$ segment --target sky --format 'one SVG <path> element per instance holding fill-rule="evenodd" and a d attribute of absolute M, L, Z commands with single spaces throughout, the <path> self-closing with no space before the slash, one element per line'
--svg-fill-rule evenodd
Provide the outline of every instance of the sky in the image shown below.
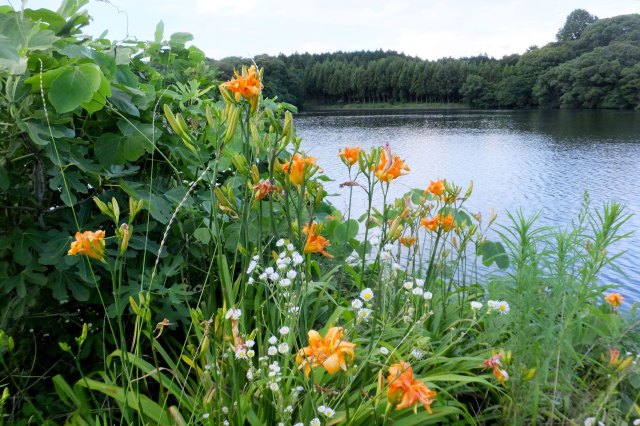
<path fill-rule="evenodd" d="M 523 53 L 532 45 L 542 46 L 554 40 L 556 33 L 572 10 L 582 8 L 601 18 L 640 12 L 640 0 L 358 0 L 115 0 L 106 1 L 90 0 L 88 9 L 94 20 L 85 32 L 96 36 L 108 29 L 108 38 L 119 40 L 128 36 L 140 40 L 152 40 L 156 25 L 162 19 L 165 27 L 165 37 L 175 32 L 191 32 L 195 38 L 193 43 L 213 59 L 229 56 L 251 57 L 263 53 L 274 55 L 309 52 L 313 53 L 362 50 L 392 50 L 430 60 L 446 57 L 459 57 L 486 54 L 497 58 L 514 53 Z M 58 8 L 60 0 L 28 0 L 26 8 Z M 11 4 L 19 8 L 22 0 L 0 0 L 0 4 Z"/>

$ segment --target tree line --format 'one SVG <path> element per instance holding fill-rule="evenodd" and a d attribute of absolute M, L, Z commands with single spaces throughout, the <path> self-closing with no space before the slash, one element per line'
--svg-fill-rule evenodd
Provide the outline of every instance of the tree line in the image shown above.
<path fill-rule="evenodd" d="M 249 60 L 237 57 L 231 57 L 212 62 L 218 69 L 222 80 L 229 78 L 239 66 L 252 62 L 265 69 L 265 92 L 267 96 L 278 94 L 279 99 L 303 107 L 310 104 L 377 103 L 465 103 L 471 107 L 486 108 L 606 108 L 629 109 L 640 108 L 640 14 L 632 14 L 600 19 L 581 9 L 572 12 L 558 32 L 555 41 L 543 47 L 532 46 L 525 53 L 508 55 L 498 59 L 483 55 L 459 58 L 446 58 L 430 61 L 392 51 L 365 51 L 312 54 L 308 53 L 272 56 L 260 55 Z"/>

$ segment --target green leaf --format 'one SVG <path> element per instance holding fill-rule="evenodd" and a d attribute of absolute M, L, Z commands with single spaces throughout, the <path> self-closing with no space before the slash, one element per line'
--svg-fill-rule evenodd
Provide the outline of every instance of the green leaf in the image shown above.
<path fill-rule="evenodd" d="M 483 265 L 488 266 L 492 265 L 495 262 L 497 266 L 501 269 L 506 269 L 509 265 L 509 259 L 507 255 L 503 245 L 498 242 L 487 241 L 483 241 L 478 244 L 477 249 L 477 253 L 482 256 L 482 261 Z"/>
<path fill-rule="evenodd" d="M 350 219 L 349 221 L 342 223 L 338 224 L 335 228 L 333 232 L 334 237 L 336 243 L 346 243 L 357 236 L 359 227 L 358 222 L 354 219 Z"/>
<path fill-rule="evenodd" d="M 104 393 L 120 403 L 126 403 L 129 408 L 138 411 L 140 415 L 152 424 L 163 426 L 171 426 L 170 415 L 164 411 L 162 407 L 143 394 L 132 391 L 125 392 L 122 388 L 115 385 L 96 381 L 88 378 L 83 378 L 77 382 L 78 386 L 86 387 L 86 388 Z"/>
<path fill-rule="evenodd" d="M 202 227 L 195 230 L 193 236 L 199 241 L 204 244 L 208 244 L 210 242 L 211 238 L 211 233 L 209 229 L 205 227 Z"/>
<path fill-rule="evenodd" d="M 63 72 L 52 81 L 49 93 L 49 99 L 55 109 L 59 113 L 66 113 L 72 111 L 81 105 L 82 103 L 91 101 L 95 93 L 99 88 L 101 83 L 101 79 L 103 75 L 98 66 L 94 64 L 81 64 L 83 65 L 66 67 Z"/>
<path fill-rule="evenodd" d="M 139 117 L 140 113 L 137 107 L 133 104 L 131 95 L 117 88 L 114 88 L 110 97 L 109 96 L 109 100 L 113 105 L 116 109 L 125 114 L 130 115 L 135 117 Z"/>
<path fill-rule="evenodd" d="M 161 19 L 157 24 L 154 35 L 154 39 L 156 43 L 161 43 L 163 39 L 164 29 L 164 23 Z"/>
<path fill-rule="evenodd" d="M 173 44 L 183 45 L 188 42 L 192 40 L 193 40 L 193 35 L 189 33 L 183 32 L 179 32 L 172 34 L 170 37 L 170 43 Z"/>

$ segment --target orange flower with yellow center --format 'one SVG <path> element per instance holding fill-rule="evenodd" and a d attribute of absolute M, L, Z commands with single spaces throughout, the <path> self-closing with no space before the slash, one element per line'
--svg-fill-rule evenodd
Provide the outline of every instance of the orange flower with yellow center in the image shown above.
<path fill-rule="evenodd" d="M 323 368 L 330 374 L 334 374 L 340 370 L 347 371 L 347 357 L 352 361 L 355 356 L 354 349 L 356 345 L 343 339 L 344 331 L 342 327 L 332 327 L 327 332 L 324 338 L 315 330 L 308 331 L 309 346 L 300 350 L 296 357 L 296 361 L 299 365 L 299 369 L 303 368 L 307 377 L 311 370 L 319 366 Z"/>
<path fill-rule="evenodd" d="M 359 156 L 361 149 L 360 147 L 353 147 L 349 148 L 348 147 L 339 152 L 340 159 L 347 165 L 351 166 L 358 162 Z"/>
<path fill-rule="evenodd" d="M 236 102 L 240 101 L 241 97 L 247 99 L 250 103 L 252 111 L 254 110 L 261 92 L 263 86 L 260 79 L 260 75 L 255 65 L 253 65 L 248 69 L 244 66 L 240 75 L 234 70 L 235 78 L 222 84 L 223 87 L 234 93 Z"/>
<path fill-rule="evenodd" d="M 436 232 L 438 228 L 440 223 L 438 217 L 431 218 L 433 219 L 422 218 L 420 224 L 424 227 L 433 232 Z"/>
<path fill-rule="evenodd" d="M 378 164 L 375 168 L 376 177 L 381 180 L 388 183 L 397 178 L 404 175 L 403 171 L 410 171 L 409 167 L 400 159 L 398 155 L 393 156 L 388 146 L 382 150 L 380 160 Z"/>
<path fill-rule="evenodd" d="M 304 157 L 298 154 L 295 154 L 290 162 L 282 163 L 282 170 L 288 175 L 290 180 L 293 184 L 298 186 L 303 184 L 308 170 L 311 170 L 316 167 L 316 159 L 313 157 Z"/>
<path fill-rule="evenodd" d="M 440 196 L 445 190 L 444 180 L 440 179 L 436 181 L 430 181 L 430 183 L 428 187 L 424 192 L 424 194 L 430 193 L 437 196 Z"/>
<path fill-rule="evenodd" d="M 416 243 L 417 239 L 416 237 L 401 237 L 400 240 L 401 244 L 408 248 Z"/>
<path fill-rule="evenodd" d="M 315 223 L 311 223 L 311 225 L 308 224 L 304 226 L 302 230 L 303 234 L 307 235 L 307 239 L 304 248 L 304 253 L 319 253 L 329 258 L 333 258 L 334 257 L 324 250 L 330 245 L 330 241 L 324 237 L 320 236 Z"/>
<path fill-rule="evenodd" d="M 401 362 L 392 365 L 389 369 L 387 396 L 388 400 L 393 403 L 398 402 L 396 409 L 399 410 L 413 406 L 422 403 L 426 410 L 431 414 L 431 405 L 434 401 L 437 393 L 429 389 L 422 381 L 416 380 L 413 376 L 412 366 L 405 362 Z"/>
<path fill-rule="evenodd" d="M 605 299 L 611 306 L 616 308 L 620 306 L 621 306 L 622 302 L 623 302 L 624 298 L 620 293 L 616 293 L 614 292 L 605 297 Z"/>
<path fill-rule="evenodd" d="M 440 225 L 445 232 L 449 232 L 451 229 L 455 228 L 455 224 L 454 217 L 450 214 L 446 215 L 448 216 L 442 216 L 442 214 L 439 218 Z"/>
<path fill-rule="evenodd" d="M 95 232 L 90 231 L 86 231 L 82 233 L 76 232 L 75 237 L 76 241 L 73 241 L 67 255 L 85 255 L 98 260 L 104 261 L 105 235 L 104 231 L 100 230 Z"/>
<path fill-rule="evenodd" d="M 253 186 L 255 199 L 259 201 L 264 199 L 274 192 L 278 190 L 277 186 L 273 184 L 269 179 L 259 180 L 259 182 Z"/>

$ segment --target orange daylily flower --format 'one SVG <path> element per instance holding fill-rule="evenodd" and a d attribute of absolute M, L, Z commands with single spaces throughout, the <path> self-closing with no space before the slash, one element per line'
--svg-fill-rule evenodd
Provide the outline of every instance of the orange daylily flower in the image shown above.
<path fill-rule="evenodd" d="M 440 179 L 436 181 L 430 181 L 430 183 L 428 187 L 424 192 L 424 194 L 430 193 L 437 196 L 440 196 L 445 190 L 444 180 Z"/>
<path fill-rule="evenodd" d="M 503 383 L 509 379 L 509 376 L 506 370 L 498 368 L 493 368 L 492 372 L 493 374 L 499 382 L 499 383 Z"/>
<path fill-rule="evenodd" d="M 416 243 L 417 239 L 416 237 L 402 237 L 401 236 L 400 241 L 404 246 L 408 248 L 409 247 Z"/>
<path fill-rule="evenodd" d="M 247 99 L 250 103 L 252 111 L 257 106 L 257 102 L 263 86 L 260 79 L 260 75 L 255 65 L 253 65 L 248 69 L 244 66 L 240 75 L 234 70 L 235 78 L 222 84 L 222 86 L 234 93 L 236 102 L 240 101 L 240 97 Z"/>
<path fill-rule="evenodd" d="M 503 365 L 500 360 L 503 354 L 498 353 L 483 361 L 483 365 L 485 369 L 491 368 L 493 374 L 500 383 L 503 383 L 509 379 L 509 375 L 505 369 L 499 368 Z"/>
<path fill-rule="evenodd" d="M 325 248 L 330 245 L 330 241 L 322 236 L 318 235 L 319 232 L 316 228 L 316 223 L 312 223 L 304 226 L 302 230 L 303 234 L 307 235 L 307 239 L 304 248 L 304 253 L 319 253 L 329 258 L 333 258 L 333 256 L 326 252 Z"/>
<path fill-rule="evenodd" d="M 348 165 L 351 166 L 357 162 L 358 162 L 359 156 L 361 149 L 360 147 L 354 147 L 350 148 L 346 147 L 341 152 L 340 150 L 339 155 L 343 162 Z"/>
<path fill-rule="evenodd" d="M 354 349 L 356 345 L 343 339 L 344 331 L 342 327 L 332 327 L 327 332 L 324 338 L 315 330 L 308 331 L 309 346 L 300 350 L 296 357 L 296 361 L 299 365 L 299 369 L 304 368 L 307 377 L 312 369 L 321 366 L 330 374 L 334 374 L 341 369 L 347 371 L 347 356 L 351 361 L 355 356 Z"/>
<path fill-rule="evenodd" d="M 313 157 L 304 157 L 298 154 L 295 154 L 291 161 L 282 164 L 282 170 L 288 175 L 291 182 L 296 185 L 302 185 L 305 180 L 305 175 L 307 171 L 315 167 L 316 167 L 316 159 Z"/>
<path fill-rule="evenodd" d="M 409 167 L 400 159 L 398 155 L 393 156 L 389 147 L 387 146 L 382 150 L 379 163 L 375 168 L 376 177 L 381 180 L 388 183 L 397 178 L 404 175 L 403 171 L 410 171 Z"/>
<path fill-rule="evenodd" d="M 437 393 L 429 389 L 422 381 L 416 380 L 413 376 L 412 366 L 405 362 L 401 362 L 392 365 L 389 369 L 389 377 L 388 375 L 389 386 L 387 390 L 387 397 L 390 402 L 395 402 L 400 400 L 396 408 L 398 410 L 414 406 L 419 403 L 422 403 L 426 410 L 431 414 L 431 405 L 434 401 Z"/>
<path fill-rule="evenodd" d="M 615 308 L 620 307 L 624 298 L 620 293 L 616 293 L 614 292 L 605 297 L 605 300 L 613 307 Z"/>
<path fill-rule="evenodd" d="M 273 184 L 269 179 L 263 179 L 253 186 L 255 199 L 259 201 L 264 199 L 268 197 L 272 193 L 278 190 L 277 186 Z"/>
<path fill-rule="evenodd" d="M 446 217 L 441 215 L 439 218 L 439 222 L 441 227 L 442 227 L 445 232 L 449 232 L 451 229 L 455 228 L 455 224 L 454 217 L 450 214 L 446 216 Z"/>
<path fill-rule="evenodd" d="M 420 224 L 424 227 L 433 232 L 437 231 L 439 225 L 439 221 L 437 217 L 431 218 L 433 219 L 422 218 Z"/>
<path fill-rule="evenodd" d="M 95 231 L 97 232 L 87 231 L 82 233 L 76 232 L 75 237 L 76 241 L 72 242 L 67 255 L 85 255 L 98 260 L 102 261 L 104 260 L 105 234 L 102 230 Z"/>

